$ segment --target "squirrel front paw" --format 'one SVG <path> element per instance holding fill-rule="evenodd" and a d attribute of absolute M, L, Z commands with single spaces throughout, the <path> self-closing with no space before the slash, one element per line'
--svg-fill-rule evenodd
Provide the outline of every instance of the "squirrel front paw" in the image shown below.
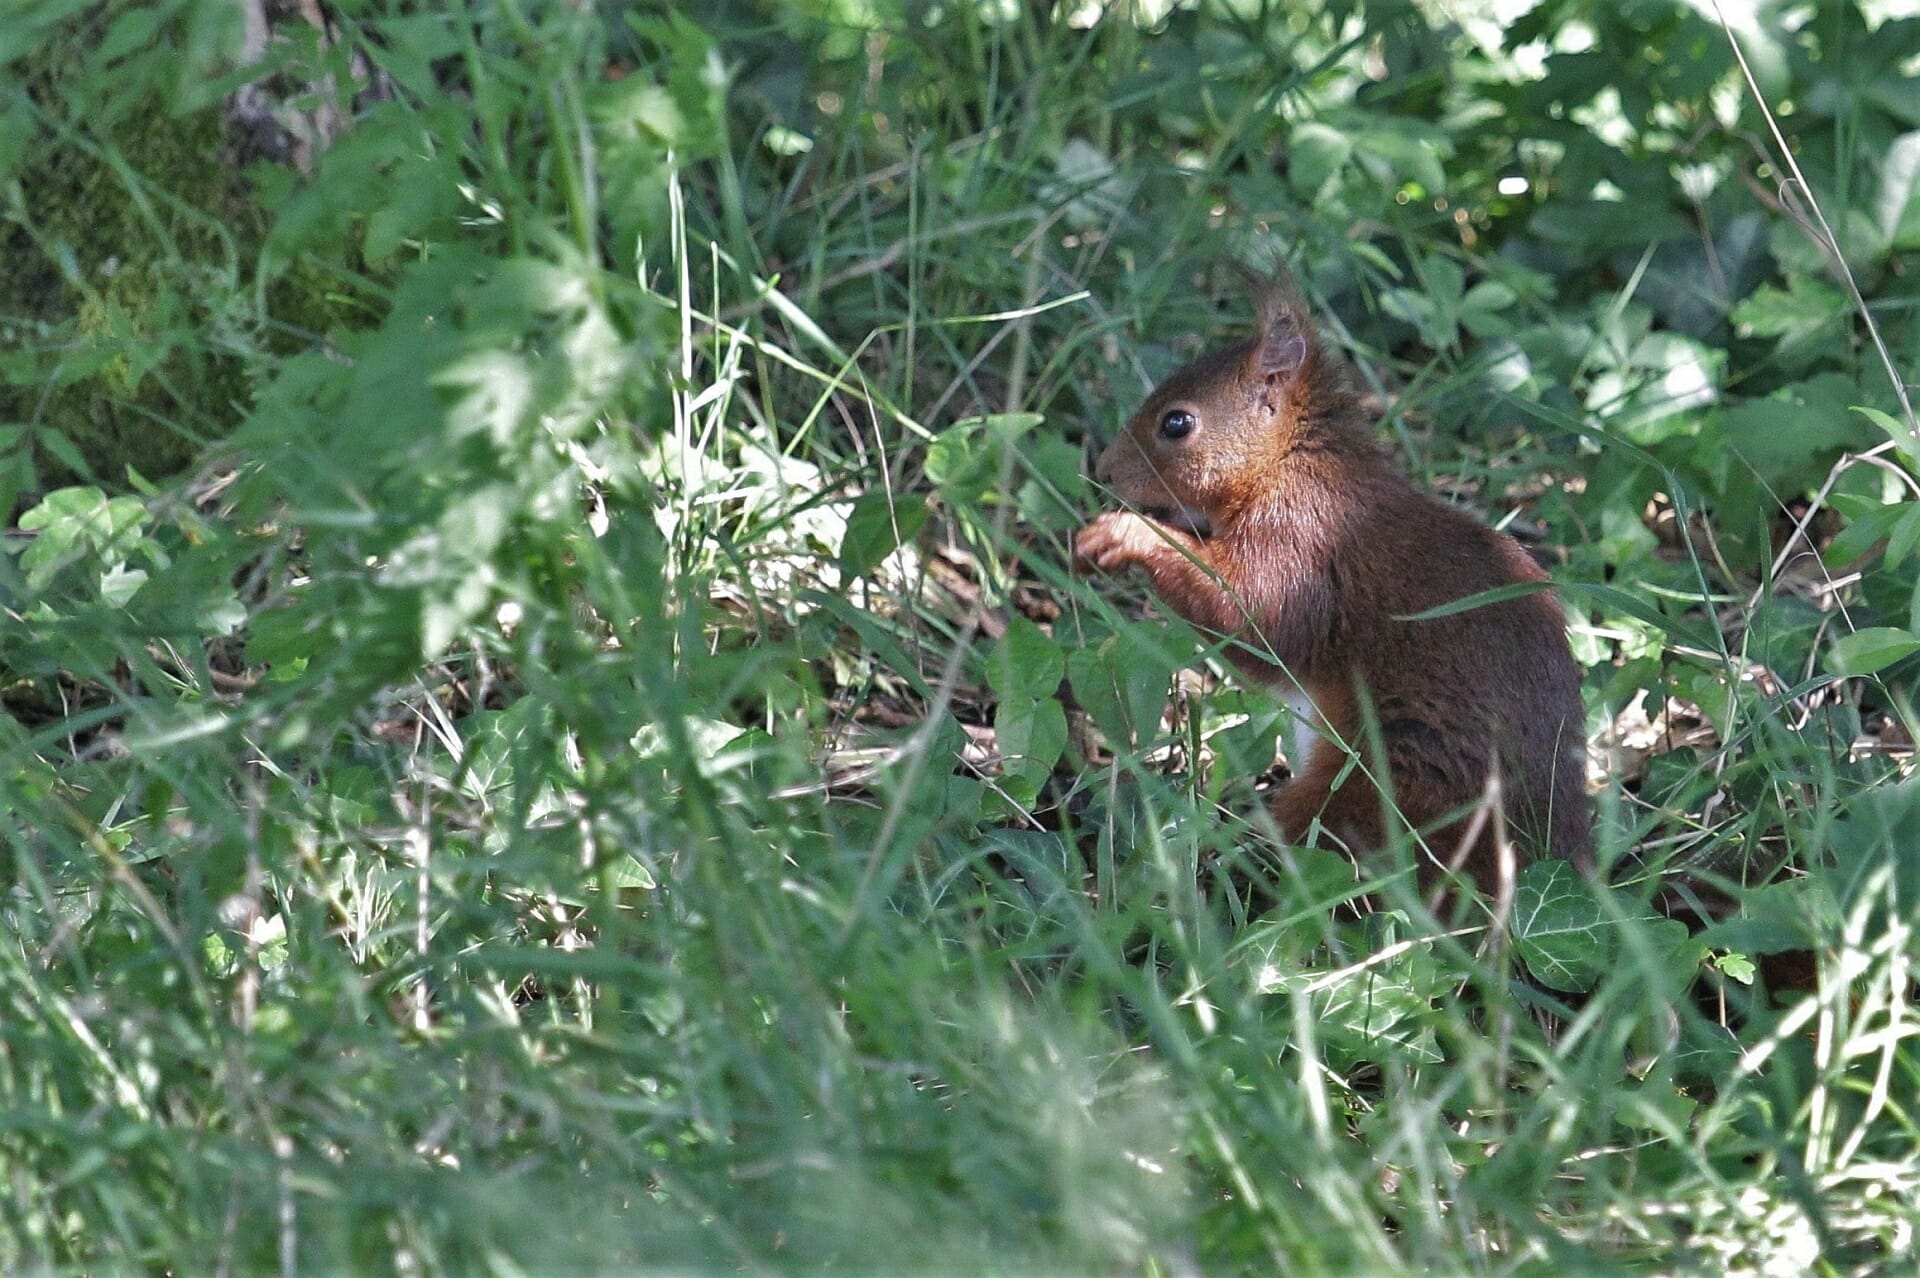
<path fill-rule="evenodd" d="M 1127 511 L 1107 511 L 1097 516 L 1078 532 L 1075 538 L 1072 564 L 1076 572 L 1114 573 L 1143 561 L 1161 546 L 1164 536 L 1146 517 Z"/>

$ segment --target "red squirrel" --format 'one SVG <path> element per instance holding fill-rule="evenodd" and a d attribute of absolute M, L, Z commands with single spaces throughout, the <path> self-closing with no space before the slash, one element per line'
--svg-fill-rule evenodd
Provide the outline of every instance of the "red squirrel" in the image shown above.
<path fill-rule="evenodd" d="M 1484 891 L 1500 889 L 1497 822 L 1473 819 L 1497 770 L 1504 823 L 1517 865 L 1544 854 L 1587 867 L 1592 855 L 1580 678 L 1556 598 L 1547 590 L 1425 621 L 1408 617 L 1498 587 L 1547 578 L 1517 541 L 1413 486 L 1377 446 L 1343 364 L 1322 345 L 1289 278 L 1255 277 L 1258 336 L 1194 359 L 1156 388 L 1098 460 L 1095 475 L 1128 509 L 1101 513 L 1077 533 L 1075 568 L 1109 574 L 1140 567 L 1165 605 L 1217 639 L 1243 678 L 1274 691 L 1294 707 L 1307 749 L 1287 751 L 1294 776 L 1271 798 L 1271 813 L 1288 843 L 1304 843 L 1315 820 L 1362 861 L 1388 844 L 1390 829 L 1379 782 L 1425 843 L 1418 856 L 1420 883 L 1432 887 L 1452 868 L 1470 873 Z M 1388 776 L 1381 778 L 1367 724 L 1372 714 Z M 1349 746 L 1365 766 L 1350 769 Z"/>

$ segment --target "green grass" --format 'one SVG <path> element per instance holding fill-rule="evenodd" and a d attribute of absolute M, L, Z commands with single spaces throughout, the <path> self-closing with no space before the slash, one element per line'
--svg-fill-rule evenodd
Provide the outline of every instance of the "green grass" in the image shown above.
<path fill-rule="evenodd" d="M 247 376 L 195 468 L 156 486 L 101 465 L 92 491 L 9 470 L 26 501 L 0 561 L 0 858 L 9 882 L 0 986 L 0 1257 L 8 1271 L 1233 1273 L 1900 1272 L 1914 1262 L 1912 781 L 1913 458 L 1851 406 L 1903 412 L 1855 308 L 1750 184 L 1762 118 L 1715 27 L 1690 11 L 1547 2 L 1533 20 L 1694 59 L 1573 58 L 1530 79 L 1467 13 L 1376 5 L 1361 17 L 1222 4 L 1087 25 L 1037 6 L 733 5 L 675 18 L 660 6 L 465 5 L 427 15 L 340 13 L 337 48 L 290 40 L 281 74 L 306 85 L 356 50 L 390 77 L 310 175 L 253 171 L 265 239 L 205 314 L 255 314 L 266 339 L 224 347 L 214 327 L 115 334 L 112 352 L 218 350 Z M 1225 262 L 1279 252 L 1292 261 L 1412 473 L 1534 541 L 1564 583 L 1597 731 L 1640 698 L 1654 724 L 1614 750 L 1600 838 L 1613 891 L 1537 875 L 1506 915 L 1469 900 L 1435 917 L 1400 876 L 1272 848 L 1257 793 L 1281 726 L 1274 706 L 1210 674 L 1197 637 L 1065 575 L 1066 539 L 1100 503 L 1084 461 L 1160 375 L 1245 324 Z M 1909 124 L 1895 92 L 1822 99 L 1837 68 L 1876 93 L 1914 35 L 1839 7 L 1763 49 L 1811 190 L 1837 227 L 1895 212 L 1849 248 L 1890 360 L 1912 363 L 1911 244 L 1890 150 Z M 227 5 L 128 6 L 53 98 L 4 80 L 5 181 L 62 156 L 62 120 L 138 172 L 115 111 L 216 111 Z M 1698 894 L 1752 861 L 1770 874 L 1694 935 L 1647 908 L 1665 869 Z M 0 362 L 10 390 L 37 386 L 47 350 L 105 359 L 79 318 Z M 1813 988 L 1772 996 L 1754 963 L 1808 950 Z M 165 279 L 191 278 L 196 242 L 142 249 Z M 75 391 L 136 412 L 112 367 Z M 19 39 L 56 41 L 81 19 L 46 10 Z M 1580 83 L 1596 67 L 1621 95 L 1618 121 Z M 1825 562 L 1774 543 L 1802 517 Z"/>

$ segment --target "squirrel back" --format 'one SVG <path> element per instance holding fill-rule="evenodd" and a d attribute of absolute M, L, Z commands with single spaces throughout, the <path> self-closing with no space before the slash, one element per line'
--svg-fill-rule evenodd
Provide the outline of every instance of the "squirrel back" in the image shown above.
<path fill-rule="evenodd" d="M 1428 620 L 1405 619 L 1481 592 L 1547 576 L 1516 541 L 1414 487 L 1378 447 L 1342 364 L 1319 343 L 1298 294 L 1284 277 L 1260 277 L 1254 294 L 1261 327 L 1255 337 L 1201 356 L 1165 379 L 1102 454 L 1095 474 L 1128 509 L 1098 515 L 1076 537 L 1075 562 L 1084 570 L 1143 569 L 1161 600 L 1196 627 L 1227 640 L 1226 653 L 1241 675 L 1303 709 L 1314 736 L 1271 808 L 1288 841 L 1304 842 L 1316 823 L 1359 856 L 1378 850 L 1391 838 L 1383 793 L 1425 839 L 1420 878 L 1429 884 L 1458 867 L 1491 889 L 1498 879 L 1500 842 L 1492 821 L 1473 819 L 1496 777 L 1503 821 L 1518 861 L 1545 854 L 1587 864 L 1591 848 L 1580 681 L 1558 604 L 1547 590 Z M 1359 751 L 1363 768 L 1349 768 L 1349 748 Z"/>

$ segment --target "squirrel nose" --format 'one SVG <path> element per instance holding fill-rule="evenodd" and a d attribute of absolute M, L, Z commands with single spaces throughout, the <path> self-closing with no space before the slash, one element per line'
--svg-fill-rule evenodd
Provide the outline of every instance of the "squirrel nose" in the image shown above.
<path fill-rule="evenodd" d="M 1101 452 L 1095 463 L 1094 470 L 1094 477 L 1099 483 L 1111 483 L 1111 472 L 1118 439 L 1108 444 Z"/>

